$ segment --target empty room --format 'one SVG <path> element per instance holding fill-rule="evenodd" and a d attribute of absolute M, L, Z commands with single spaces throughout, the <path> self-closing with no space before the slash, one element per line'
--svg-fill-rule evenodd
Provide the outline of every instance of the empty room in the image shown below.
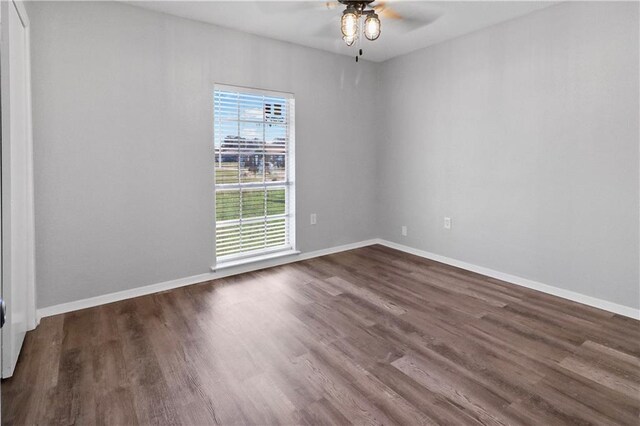
<path fill-rule="evenodd" d="M 634 1 L 38 1 L 0 1 L 1 211 L 1 424 L 6 425 L 350 425 L 377 424 L 392 425 L 640 425 L 640 2 Z"/>

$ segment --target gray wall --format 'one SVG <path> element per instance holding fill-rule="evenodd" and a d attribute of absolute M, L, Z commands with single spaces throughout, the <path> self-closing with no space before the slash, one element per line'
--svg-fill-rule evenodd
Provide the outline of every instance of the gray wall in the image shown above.
<path fill-rule="evenodd" d="M 373 64 L 285 43 L 278 42 L 116 3 L 29 3 L 32 31 L 36 225 L 38 306 L 42 307 L 208 272 L 214 256 L 214 222 L 212 158 L 212 91 L 214 82 L 293 92 L 296 98 L 298 247 L 304 252 L 368 239 L 374 237 L 374 131 L 354 124 L 371 118 L 376 71 Z M 309 227 L 309 213 L 318 213 L 318 225 Z"/>
<path fill-rule="evenodd" d="M 445 256 L 635 308 L 640 307 L 639 251 L 639 65 L 638 3 L 579 3 L 565 3 L 384 63 L 381 72 L 382 89 L 381 94 L 379 162 L 378 227 L 383 238 Z M 452 230 L 443 229 L 444 216 L 452 217 Z M 400 236 L 401 225 L 408 225 L 409 236 Z"/>
<path fill-rule="evenodd" d="M 114 3 L 55 3 L 28 3 L 32 26 L 38 306 L 42 307 L 207 272 L 213 258 L 212 147 L 211 94 L 214 81 L 296 93 L 298 245 L 304 252 L 377 237 L 628 306 L 639 308 L 639 162 L 638 3 L 565 3 L 382 64 L 354 63 L 352 59 Z M 443 230 L 443 216 L 452 217 L 453 229 Z M 318 212 L 318 226 L 307 225 L 311 212 Z M 409 226 L 409 236 L 400 237 L 400 226 Z"/>

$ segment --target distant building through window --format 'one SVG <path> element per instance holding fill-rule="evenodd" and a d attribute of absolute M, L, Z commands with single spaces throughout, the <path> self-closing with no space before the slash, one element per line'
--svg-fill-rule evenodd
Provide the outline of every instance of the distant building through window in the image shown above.
<path fill-rule="evenodd" d="M 214 142 L 216 246 L 216 263 L 294 249 L 294 162 L 294 100 L 290 94 L 227 86 L 216 85 L 214 92 Z"/>

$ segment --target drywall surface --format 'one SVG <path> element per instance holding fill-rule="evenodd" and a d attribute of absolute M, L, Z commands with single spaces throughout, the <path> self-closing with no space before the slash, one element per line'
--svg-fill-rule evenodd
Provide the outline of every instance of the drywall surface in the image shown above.
<path fill-rule="evenodd" d="M 574 2 L 561 4 L 382 64 L 355 63 L 348 58 L 111 2 L 28 2 L 32 33 L 37 269 L 38 304 L 40 308 L 207 273 L 214 257 L 214 222 L 212 156 L 212 93 L 214 82 L 292 92 L 296 97 L 297 248 L 309 252 L 379 237 L 414 248 L 634 308 L 640 307 L 639 248 L 639 160 L 638 3 Z M 309 226 L 309 213 L 318 213 L 318 225 Z M 443 229 L 444 216 L 452 218 L 451 230 Z M 401 236 L 402 225 L 408 226 L 408 236 Z"/>
<path fill-rule="evenodd" d="M 294 93 L 296 102 L 296 155 L 297 249 L 307 252 L 369 239 L 375 230 L 374 205 L 375 152 L 371 148 L 375 130 L 358 124 L 372 119 L 375 74 L 374 64 L 267 39 L 146 10 L 115 2 L 28 2 L 32 26 L 37 290 L 38 307 L 43 307 L 205 273 L 214 262 L 214 242 L 212 94 L 215 82 Z M 309 214 L 317 212 L 318 224 L 309 227 Z"/>
<path fill-rule="evenodd" d="M 382 109 L 379 113 L 378 176 L 378 237 L 441 255 L 634 308 L 640 308 L 639 247 L 639 64 L 638 3 L 596 2 L 569 2 L 383 63 L 380 73 Z M 451 217 L 451 230 L 444 229 L 444 217 Z M 408 226 L 408 236 L 401 236 L 401 225 Z"/>

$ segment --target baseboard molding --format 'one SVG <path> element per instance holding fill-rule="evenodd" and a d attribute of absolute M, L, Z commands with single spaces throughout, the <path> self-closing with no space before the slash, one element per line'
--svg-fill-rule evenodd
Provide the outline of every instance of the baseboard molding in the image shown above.
<path fill-rule="evenodd" d="M 222 270 L 164 282 L 80 300 L 42 308 L 37 310 L 38 323 L 41 318 L 88 308 L 195 284 L 211 280 L 286 264 L 377 244 L 477 273 L 517 285 L 577 302 L 635 319 L 640 319 L 640 310 L 582 294 L 494 270 L 455 259 L 450 258 L 396 243 L 381 239 L 372 239 L 310 252 L 305 252 L 298 254 L 230 268 Z"/>
<path fill-rule="evenodd" d="M 38 309 L 37 314 L 38 324 L 41 318 L 79 310 L 142 296 L 217 279 L 242 273 L 254 271 L 331 254 L 363 247 L 378 243 L 377 239 L 373 239 L 344 245 L 272 259 L 264 261 L 232 267 L 221 270 L 140 287 L 56 305 Z"/>
<path fill-rule="evenodd" d="M 417 249 L 389 241 L 380 239 L 376 242 L 387 247 L 456 267 L 510 283 L 542 292 L 618 314 L 635 319 L 640 320 L 640 310 L 579 293 L 520 277 L 508 274 L 480 266 Z"/>

